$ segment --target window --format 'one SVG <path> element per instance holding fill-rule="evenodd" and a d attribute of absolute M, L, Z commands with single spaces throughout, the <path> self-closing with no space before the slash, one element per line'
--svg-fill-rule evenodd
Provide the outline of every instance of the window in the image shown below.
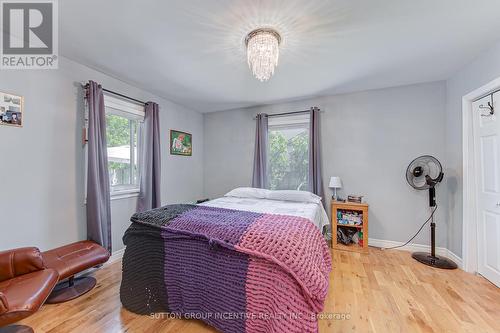
<path fill-rule="evenodd" d="M 269 142 L 268 152 L 269 158 L 268 176 L 269 182 L 269 188 L 273 190 L 308 190 L 309 143 L 309 114 L 299 114 L 290 116 L 269 118 L 268 130 Z"/>
<path fill-rule="evenodd" d="M 127 193 L 139 192 L 139 150 L 138 151 L 141 129 L 144 118 L 144 111 L 143 106 L 137 105 L 105 94 L 106 124 L 107 148 L 110 187 L 111 195 L 117 195 Z"/>

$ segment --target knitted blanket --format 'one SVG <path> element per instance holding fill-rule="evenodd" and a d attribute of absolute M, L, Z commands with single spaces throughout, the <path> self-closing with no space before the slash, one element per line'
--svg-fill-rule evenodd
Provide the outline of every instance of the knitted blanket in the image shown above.
<path fill-rule="evenodd" d="M 267 332 L 318 332 L 316 314 L 322 310 L 327 293 L 331 260 L 328 247 L 322 236 L 312 222 L 301 217 L 267 214 L 191 205 L 171 205 L 134 215 L 131 220 L 136 224 L 150 227 L 147 232 L 157 230 L 164 242 L 164 280 L 170 312 L 189 318 L 201 319 L 222 332 L 248 333 Z M 142 229 L 132 224 L 131 228 L 136 232 Z"/>

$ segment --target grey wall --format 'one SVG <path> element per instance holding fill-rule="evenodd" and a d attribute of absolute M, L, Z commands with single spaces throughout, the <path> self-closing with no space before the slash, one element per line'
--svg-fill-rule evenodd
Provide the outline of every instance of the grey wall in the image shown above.
<path fill-rule="evenodd" d="M 22 246 L 38 246 L 43 250 L 86 238 L 86 227 L 84 197 L 84 158 L 81 140 L 81 130 L 83 123 L 83 107 L 81 82 L 91 79 L 101 83 L 108 89 L 115 90 L 142 100 L 153 100 L 160 104 L 162 143 L 162 202 L 167 203 L 191 201 L 203 196 L 203 115 L 153 95 L 77 63 L 61 58 L 59 70 L 28 70 L 2 71 L 0 78 L 0 90 L 24 96 L 25 108 L 23 128 L 0 126 L 0 250 Z M 121 236 L 129 224 L 129 218 L 135 210 L 136 198 L 112 201 L 113 251 L 122 248 Z M 171 128 L 193 133 L 193 157 L 169 156 L 169 132 Z"/>
<path fill-rule="evenodd" d="M 24 125 L 22 129 L 0 126 L 0 231 L 0 249 L 32 245 L 39 246 L 42 250 L 85 238 L 84 179 L 84 162 L 80 136 L 82 123 L 82 92 L 78 82 L 94 79 L 106 87 L 145 100 L 153 100 L 160 103 L 163 139 L 162 195 L 163 203 L 190 201 L 203 196 L 216 197 L 237 186 L 250 185 L 253 154 L 254 122 L 252 116 L 260 111 L 270 113 L 307 108 L 314 105 L 325 111 L 322 115 L 322 130 L 325 189 L 329 176 L 336 175 L 342 176 L 346 189 L 341 193 L 363 193 L 371 206 L 370 237 L 404 242 L 426 216 L 426 193 L 412 191 L 404 181 L 404 171 L 411 158 L 424 153 L 434 154 L 443 161 L 446 171 L 446 183 L 439 188 L 438 245 L 445 246 L 461 257 L 462 241 L 462 135 L 461 100 L 462 96 L 500 76 L 500 42 L 444 83 L 439 82 L 326 97 L 264 107 L 212 113 L 204 116 L 62 57 L 59 71 L 1 71 L 0 90 L 25 96 Z M 121 237 L 135 208 L 135 198 L 112 201 L 114 251 L 122 247 Z M 192 158 L 168 155 L 168 131 L 171 127 L 193 133 L 194 149 Z M 427 230 L 414 242 L 427 243 Z"/>
<path fill-rule="evenodd" d="M 205 114 L 204 120 L 205 126 L 205 194 L 211 198 L 220 196 L 236 186 L 249 186 L 251 181 L 254 139 L 254 115 L 260 112 L 273 113 L 305 109 L 315 105 L 322 109 L 321 120 L 324 186 L 327 194 L 332 195 L 327 188 L 329 176 L 340 176 L 344 183 L 343 196 L 353 193 L 365 195 L 366 200 L 370 205 L 370 238 L 398 241 L 406 241 L 419 227 L 428 216 L 427 192 L 415 191 L 407 185 L 405 178 L 406 167 L 413 158 L 423 154 L 432 154 L 445 163 L 445 119 L 446 87 L 444 82 L 430 83 L 304 100 L 291 103 Z M 440 209 L 437 214 L 438 228 L 438 246 L 446 246 L 447 225 L 444 214 L 448 201 L 445 185 L 438 189 Z M 428 227 L 414 242 L 428 245 Z"/>
<path fill-rule="evenodd" d="M 447 213 L 449 222 L 448 237 L 448 248 L 460 257 L 462 253 L 462 236 L 463 216 L 462 212 L 463 206 L 463 185 L 462 178 L 463 174 L 462 161 L 462 97 L 472 91 L 499 77 L 500 77 L 500 43 L 496 43 L 492 48 L 488 50 L 478 57 L 471 63 L 458 72 L 447 81 L 446 133 L 447 180 L 447 187 L 449 191 L 449 209 Z"/>

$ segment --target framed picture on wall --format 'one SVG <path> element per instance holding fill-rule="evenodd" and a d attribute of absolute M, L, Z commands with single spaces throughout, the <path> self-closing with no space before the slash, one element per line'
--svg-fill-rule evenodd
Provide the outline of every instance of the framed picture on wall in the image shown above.
<path fill-rule="evenodd" d="M 188 156 L 192 156 L 192 134 L 184 132 L 175 130 L 170 130 L 170 154 L 175 155 Z"/>
<path fill-rule="evenodd" d="M 22 127 L 23 119 L 23 112 L 24 104 L 23 97 L 7 93 L 0 92 L 0 125 L 5 125 L 9 126 Z"/>

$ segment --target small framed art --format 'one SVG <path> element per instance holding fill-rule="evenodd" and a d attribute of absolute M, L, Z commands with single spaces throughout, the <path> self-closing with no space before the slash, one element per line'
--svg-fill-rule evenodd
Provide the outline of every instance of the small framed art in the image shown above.
<path fill-rule="evenodd" d="M 7 93 L 0 92 L 0 125 L 5 125 L 9 126 L 22 127 L 23 121 L 23 112 L 24 104 L 23 97 Z"/>
<path fill-rule="evenodd" d="M 184 132 L 175 130 L 170 130 L 170 155 L 192 156 L 192 134 Z"/>

